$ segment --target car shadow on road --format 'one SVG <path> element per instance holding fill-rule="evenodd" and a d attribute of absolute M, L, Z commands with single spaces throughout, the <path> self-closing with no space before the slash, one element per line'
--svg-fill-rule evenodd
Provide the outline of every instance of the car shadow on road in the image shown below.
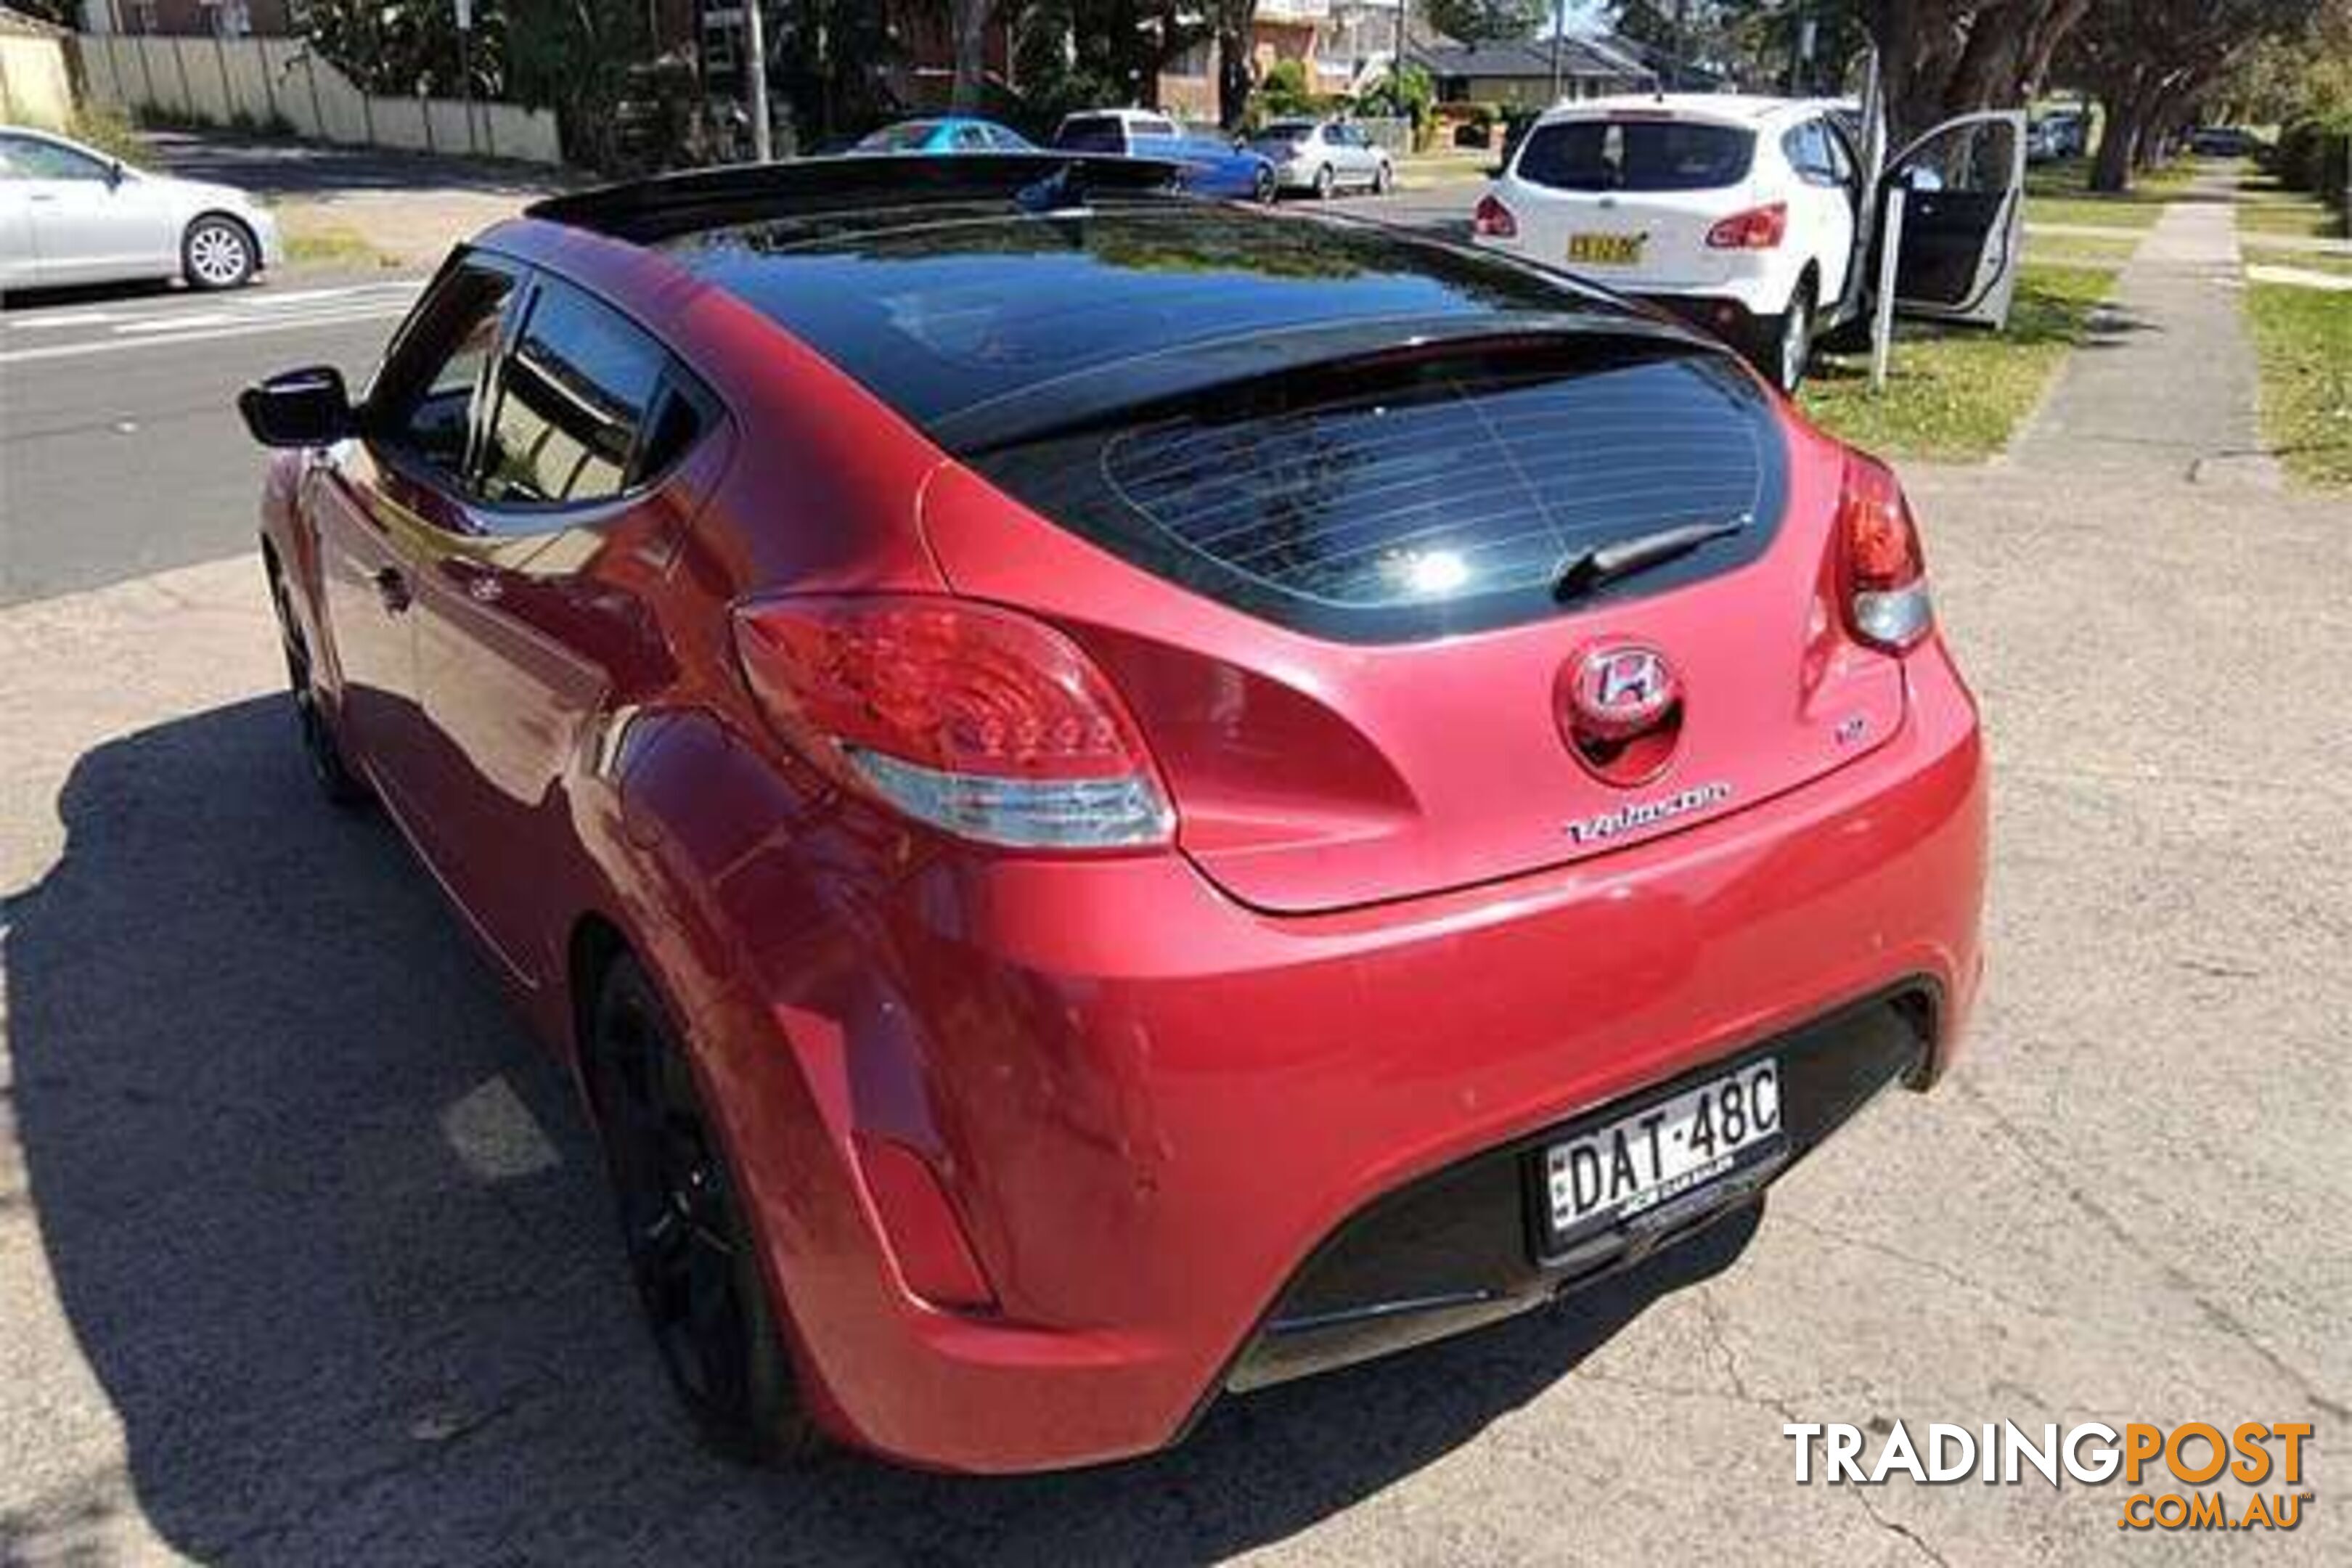
<path fill-rule="evenodd" d="M 1181 1563 L 1286 1538 L 1442 1458 L 1555 1383 L 1663 1294 L 1726 1268 L 1754 1232 L 1752 1213 L 1555 1310 L 1390 1362 L 1225 1402 L 1181 1447 L 1153 1458 L 1069 1475 L 992 1481 L 916 1475 L 844 1455 L 793 1474 L 751 1473 L 703 1457 L 676 1414 L 624 1285 L 597 1159 L 561 1069 L 530 1044 L 420 870 L 382 822 L 319 805 L 295 759 L 285 703 L 268 697 L 189 717 L 105 744 L 79 759 L 57 802 L 67 837 L 61 858 L 5 914 L 12 1110 L 28 1175 L 30 1211 L 79 1352 L 123 1428 L 128 1481 L 107 1466 L 0 1517 L 0 1559 L 92 1553 L 142 1527 L 205 1562 L 741 1560 Z"/>

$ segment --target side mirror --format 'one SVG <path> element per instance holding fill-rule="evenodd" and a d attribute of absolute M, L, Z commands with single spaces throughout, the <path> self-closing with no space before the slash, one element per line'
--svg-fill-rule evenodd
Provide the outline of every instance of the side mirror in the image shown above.
<path fill-rule="evenodd" d="M 341 372 L 331 366 L 316 366 L 283 373 L 241 391 L 237 399 L 238 409 L 255 440 L 268 447 L 294 447 L 329 444 L 354 433 L 356 420 Z"/>
<path fill-rule="evenodd" d="M 118 159 L 110 159 L 107 164 L 106 180 L 110 189 L 120 188 L 126 176 L 125 165 Z"/>

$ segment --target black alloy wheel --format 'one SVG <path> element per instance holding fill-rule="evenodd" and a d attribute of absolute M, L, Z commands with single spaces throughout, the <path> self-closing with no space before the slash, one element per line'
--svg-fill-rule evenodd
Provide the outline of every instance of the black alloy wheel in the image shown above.
<path fill-rule="evenodd" d="M 639 1300 L 671 1382 L 707 1444 L 730 1458 L 749 1462 L 777 1462 L 801 1457 L 817 1445 L 801 1405 L 725 1161 L 705 1112 L 677 1033 L 643 971 L 625 955 L 610 966 L 595 1007 L 589 1041 L 591 1086 L 618 1205 L 628 1263 Z"/>
<path fill-rule="evenodd" d="M 281 578 L 272 570 L 268 584 L 280 631 L 299 740 L 309 773 L 322 796 L 331 804 L 345 810 L 365 805 L 369 793 L 346 763 L 330 715 L 318 690 L 311 657 L 293 613 Z"/>

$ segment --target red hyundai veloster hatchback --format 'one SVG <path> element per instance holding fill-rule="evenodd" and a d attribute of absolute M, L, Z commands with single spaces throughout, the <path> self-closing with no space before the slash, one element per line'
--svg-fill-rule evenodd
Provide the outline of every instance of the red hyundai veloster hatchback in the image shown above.
<path fill-rule="evenodd" d="M 244 395 L 247 421 L 273 447 L 261 535 L 310 764 L 331 796 L 382 804 L 579 1080 L 606 1146 L 635 1277 L 673 1380 L 715 1442 L 771 1457 L 824 1435 L 924 1466 L 1001 1472 L 1098 1461 L 1167 1446 L 1218 1395 L 1400 1348 L 1544 1302 L 1744 1205 L 1886 1083 L 1927 1086 L 1948 1061 L 1978 980 L 1986 785 L 1973 703 L 1936 631 L 1912 518 L 1889 470 L 1813 430 L 1721 346 L 1566 277 L 1391 228 L 1172 197 L 1153 165 L 1056 156 L 833 161 L 685 176 L 551 200 L 449 259 L 354 404 L 332 371 L 294 372 Z"/>

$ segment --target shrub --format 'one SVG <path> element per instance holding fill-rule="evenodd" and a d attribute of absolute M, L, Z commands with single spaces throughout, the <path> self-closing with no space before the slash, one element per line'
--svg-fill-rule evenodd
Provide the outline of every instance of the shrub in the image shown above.
<path fill-rule="evenodd" d="M 115 110 L 87 105 L 74 111 L 62 130 L 64 134 L 121 162 L 135 164 L 144 163 L 148 151 L 129 119 Z"/>

